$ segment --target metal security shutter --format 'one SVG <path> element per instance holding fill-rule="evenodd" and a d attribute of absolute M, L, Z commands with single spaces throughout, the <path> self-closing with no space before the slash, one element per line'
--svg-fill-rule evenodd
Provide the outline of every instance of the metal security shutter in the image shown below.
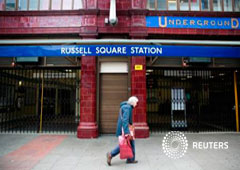
<path fill-rule="evenodd" d="M 101 74 L 100 89 L 100 132 L 103 133 L 115 133 L 116 131 L 117 120 L 119 111 L 120 102 L 125 101 L 127 100 L 128 96 L 128 74 Z"/>

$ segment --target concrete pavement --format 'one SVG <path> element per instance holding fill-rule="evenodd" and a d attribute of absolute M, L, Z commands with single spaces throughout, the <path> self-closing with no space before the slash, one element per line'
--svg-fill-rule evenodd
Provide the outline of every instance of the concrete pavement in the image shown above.
<path fill-rule="evenodd" d="M 54 135 L 32 134 L 0 134 L 0 170 L 18 169 L 19 170 L 101 170 L 115 170 L 133 169 L 144 170 L 195 170 L 238 170 L 240 166 L 240 135 L 237 133 L 185 133 L 189 145 L 186 153 L 182 158 L 174 159 L 167 157 L 164 153 L 162 147 L 162 141 L 166 133 L 162 133 L 158 134 L 151 134 L 150 138 L 146 139 L 136 139 L 136 159 L 140 162 L 137 164 L 126 164 L 124 160 L 120 160 L 118 156 L 112 159 L 112 166 L 109 167 L 106 162 L 106 152 L 114 148 L 117 144 L 117 138 L 112 135 L 103 135 L 96 139 L 79 139 L 74 135 Z M 195 142 L 228 142 L 228 148 L 222 149 L 199 149 L 193 148 L 192 143 Z"/>

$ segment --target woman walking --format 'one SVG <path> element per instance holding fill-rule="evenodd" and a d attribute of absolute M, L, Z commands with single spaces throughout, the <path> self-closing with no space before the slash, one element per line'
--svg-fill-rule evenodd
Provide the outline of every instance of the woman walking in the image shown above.
<path fill-rule="evenodd" d="M 135 163 L 139 162 L 135 160 L 135 148 L 134 135 L 130 133 L 130 131 L 129 126 L 132 125 L 132 109 L 136 107 L 138 102 L 138 98 L 134 96 L 131 97 L 127 100 L 129 101 L 122 102 L 120 105 L 120 112 L 118 118 L 116 134 L 117 137 L 122 135 L 122 128 L 124 132 L 124 135 L 130 139 L 130 141 L 133 153 L 133 158 L 129 159 L 127 159 L 126 163 Z M 119 144 L 118 146 L 110 152 L 107 153 L 107 162 L 110 167 L 111 164 L 111 159 L 120 153 L 120 151 Z"/>

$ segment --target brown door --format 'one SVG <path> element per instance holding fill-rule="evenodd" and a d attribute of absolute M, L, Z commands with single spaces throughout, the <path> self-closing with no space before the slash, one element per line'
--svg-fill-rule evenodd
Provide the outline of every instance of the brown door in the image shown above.
<path fill-rule="evenodd" d="M 100 132 L 103 133 L 115 133 L 116 131 L 117 122 L 119 111 L 120 102 L 125 101 L 128 99 L 128 74 L 101 74 L 100 87 Z"/>

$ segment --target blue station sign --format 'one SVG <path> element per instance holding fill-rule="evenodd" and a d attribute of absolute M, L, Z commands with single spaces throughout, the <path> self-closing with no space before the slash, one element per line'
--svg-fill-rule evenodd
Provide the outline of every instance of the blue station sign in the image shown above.
<path fill-rule="evenodd" d="M 205 17 L 185 17 L 165 16 L 146 16 L 146 27 L 150 27 L 169 28 L 184 28 L 203 29 L 240 29 L 240 18 L 229 18 Z"/>
<path fill-rule="evenodd" d="M 197 57 L 220 58 L 240 58 L 240 47 L 213 46 L 198 46 L 166 45 L 49 45 L 31 46 L 0 46 L 0 57 L 55 57 L 78 56 L 143 56 L 150 57 L 148 56 L 165 57 Z"/>

